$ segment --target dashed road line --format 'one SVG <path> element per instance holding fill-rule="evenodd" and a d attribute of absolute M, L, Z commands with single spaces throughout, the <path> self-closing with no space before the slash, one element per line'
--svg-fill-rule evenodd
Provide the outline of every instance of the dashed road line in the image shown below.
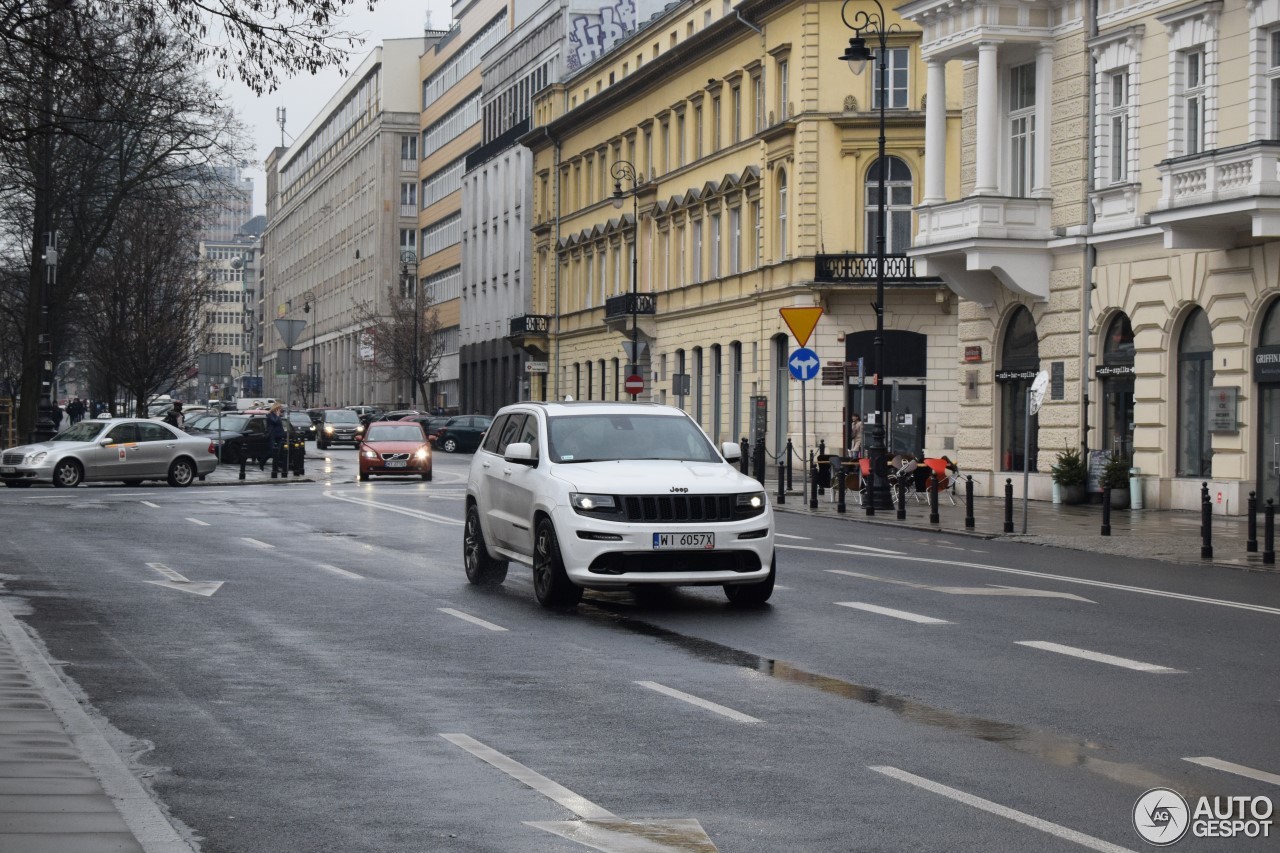
<path fill-rule="evenodd" d="M 649 689 L 716 713 L 738 722 L 749 723 L 760 723 L 764 721 L 719 704 L 652 681 L 638 681 L 634 683 Z"/>
<path fill-rule="evenodd" d="M 590 820 L 607 820 L 617 818 L 612 813 L 518 762 L 465 734 L 453 733 L 441 733 L 441 737 L 496 768 L 583 818 Z"/>
<path fill-rule="evenodd" d="M 839 543 L 840 547 L 856 549 L 862 551 L 878 554 L 897 556 L 904 555 L 904 552 L 885 549 L 869 546 L 846 543 Z M 838 551 L 832 551 L 832 553 L 842 553 Z"/>
<path fill-rule="evenodd" d="M 325 497 L 401 514 L 420 519 L 434 521 L 440 523 L 461 526 L 463 522 L 457 519 L 419 510 L 414 510 L 372 500 L 354 497 L 334 492 L 325 492 Z"/>
<path fill-rule="evenodd" d="M 505 632 L 509 630 L 503 627 L 455 609 L 442 607 L 443 608 L 437 608 L 439 611 L 495 632 Z"/>
<path fill-rule="evenodd" d="M 1033 816 L 891 766 L 869 766 L 870 770 L 995 815 L 1102 853 L 1135 853 L 1135 851 Z"/>
<path fill-rule="evenodd" d="M 364 576 L 327 564 L 317 564 L 317 567 L 323 570 L 345 577 L 352 579 L 365 579 Z"/>
<path fill-rule="evenodd" d="M 835 602 L 840 606 L 922 624 L 950 624 L 948 621 L 905 611 L 884 607 L 862 602 Z"/>
<path fill-rule="evenodd" d="M 197 525 L 202 526 L 210 526 L 210 524 L 206 522 L 202 521 L 198 519 L 187 517 L 185 520 Z"/>
<path fill-rule="evenodd" d="M 161 508 L 158 504 L 143 499 L 140 503 L 146 506 L 153 508 Z"/>
<path fill-rule="evenodd" d="M 1158 665 L 1045 641 L 1016 641 L 1016 644 L 1034 648 L 1138 671 L 1160 674 L 1185 674 L 1185 671 Z"/>
<path fill-rule="evenodd" d="M 254 545 L 256 547 L 264 549 L 275 549 L 274 545 L 249 537 L 241 537 L 242 541 L 248 544 Z"/>
<path fill-rule="evenodd" d="M 809 541 L 811 537 L 802 536 L 780 533 L 775 531 L 775 538 L 782 538 Z"/>
<path fill-rule="evenodd" d="M 1258 781 L 1280 786 L 1280 775 L 1252 768 L 1211 757 L 1185 757 L 1185 761 Z"/>

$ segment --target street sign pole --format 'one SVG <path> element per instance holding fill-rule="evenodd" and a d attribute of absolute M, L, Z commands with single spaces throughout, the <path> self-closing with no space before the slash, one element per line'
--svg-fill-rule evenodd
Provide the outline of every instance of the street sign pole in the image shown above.
<path fill-rule="evenodd" d="M 809 494 L 808 477 L 809 471 L 807 445 L 807 417 L 806 394 L 807 382 L 801 381 L 801 390 L 802 430 L 802 454 L 801 467 L 803 472 L 802 487 L 802 504 Z"/>

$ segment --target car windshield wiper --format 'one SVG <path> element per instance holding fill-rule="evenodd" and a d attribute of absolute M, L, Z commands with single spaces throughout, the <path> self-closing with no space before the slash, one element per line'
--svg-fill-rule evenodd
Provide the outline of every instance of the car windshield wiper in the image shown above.
<path fill-rule="evenodd" d="M 616 459 L 594 458 L 581 458 L 563 459 L 559 460 L 560 464 L 569 464 L 586 463 L 604 461 L 620 461 Z"/>

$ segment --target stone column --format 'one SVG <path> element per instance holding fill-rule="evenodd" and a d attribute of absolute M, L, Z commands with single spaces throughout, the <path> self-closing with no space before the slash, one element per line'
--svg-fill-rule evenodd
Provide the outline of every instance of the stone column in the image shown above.
<path fill-rule="evenodd" d="M 925 132 L 925 175 L 923 204 L 938 204 L 945 201 L 946 127 L 946 92 L 945 61 L 932 58 L 926 61 L 927 73 L 927 90 Z"/>
<path fill-rule="evenodd" d="M 1036 131 L 1034 147 L 1035 164 L 1031 196 L 1038 198 L 1048 198 L 1051 194 L 1049 173 L 1052 145 L 1052 121 L 1053 43 L 1043 43 L 1038 49 L 1036 57 Z"/>
<path fill-rule="evenodd" d="M 978 46 L 978 74 L 976 144 L 977 154 L 974 195 L 994 195 L 999 193 L 999 156 L 1002 148 L 999 131 L 1000 127 L 999 80 L 998 65 L 998 42 L 981 42 Z"/>

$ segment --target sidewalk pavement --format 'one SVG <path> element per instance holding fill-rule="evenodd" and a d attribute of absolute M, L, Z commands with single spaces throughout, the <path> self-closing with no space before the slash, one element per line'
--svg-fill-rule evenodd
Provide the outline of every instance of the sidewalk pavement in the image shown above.
<path fill-rule="evenodd" d="M 0 853 L 192 853 L 192 849 L 108 741 L 107 724 L 93 721 L 23 626 L 5 606 L 0 603 Z M 940 494 L 938 523 L 930 523 L 929 503 L 908 497 L 905 520 L 898 520 L 894 509 L 870 515 L 847 493 L 845 514 L 838 513 L 834 495 L 827 491 L 811 509 L 809 496 L 793 491 L 778 505 L 776 487 L 769 493 L 777 511 L 841 519 L 882 537 L 887 527 L 920 533 L 939 532 L 1004 539 L 1092 552 L 1255 570 L 1275 570 L 1261 563 L 1262 519 L 1258 519 L 1259 553 L 1246 552 L 1247 520 L 1243 517 L 1212 517 L 1213 559 L 1201 559 L 1200 515 L 1196 513 L 1149 509 L 1112 511 L 1110 537 L 1101 536 L 1101 507 L 1056 505 L 1034 500 L 1027 505 L 1027 534 L 1022 534 L 1022 502 L 1014 499 L 1014 534 L 1004 533 L 1004 498 L 974 498 L 974 529 L 966 529 L 963 492 L 957 494 L 955 504 Z M 239 466 L 220 466 L 202 485 L 272 482 L 270 471 L 246 464 L 244 482 L 239 479 Z M 306 475 L 275 479 L 274 483 L 313 482 L 312 475 L 322 472 L 326 455 L 317 453 L 306 456 Z"/>

